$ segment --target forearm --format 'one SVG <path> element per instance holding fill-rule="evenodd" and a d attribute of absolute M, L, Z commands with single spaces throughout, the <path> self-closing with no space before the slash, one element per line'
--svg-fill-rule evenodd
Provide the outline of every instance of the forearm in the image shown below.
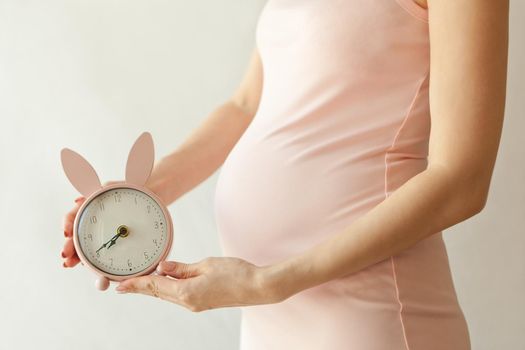
<path fill-rule="evenodd" d="M 394 192 L 387 198 L 367 213 L 354 221 L 348 228 L 302 254 L 290 258 L 274 265 L 267 266 L 262 269 L 263 284 L 274 293 L 285 298 L 305 289 L 358 271 L 368 266 L 381 261 L 410 247 L 419 241 L 433 234 L 462 221 L 480 211 L 483 205 L 474 186 L 476 182 L 473 176 L 453 176 L 443 168 L 426 170 L 413 177 Z"/>
<path fill-rule="evenodd" d="M 154 192 L 168 205 L 212 175 L 222 164 L 229 153 L 249 124 L 251 117 L 232 102 L 228 101 L 215 109 L 189 136 L 177 149 L 157 162 L 149 179 L 147 185 Z"/>

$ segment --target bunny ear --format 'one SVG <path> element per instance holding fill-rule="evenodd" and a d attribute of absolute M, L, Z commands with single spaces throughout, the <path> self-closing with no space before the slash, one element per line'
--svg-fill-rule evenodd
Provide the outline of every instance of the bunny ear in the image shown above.
<path fill-rule="evenodd" d="M 142 186 L 146 183 L 152 171 L 154 160 L 154 150 L 153 141 L 150 133 L 144 132 L 135 142 L 129 154 L 126 167 L 126 181 L 129 183 Z"/>
<path fill-rule="evenodd" d="M 87 197 L 101 187 L 100 181 L 93 167 L 81 156 L 77 153 L 69 149 L 65 148 L 61 150 L 61 161 L 65 173 L 71 183 L 83 196 Z"/>

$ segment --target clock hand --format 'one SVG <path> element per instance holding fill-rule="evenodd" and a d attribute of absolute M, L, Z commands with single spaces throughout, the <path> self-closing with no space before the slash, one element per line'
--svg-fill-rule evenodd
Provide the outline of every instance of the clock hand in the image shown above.
<path fill-rule="evenodd" d="M 98 249 L 97 249 L 96 253 L 97 252 L 104 248 L 109 244 L 113 245 L 115 241 L 121 234 L 122 233 L 117 233 L 117 234 L 110 239 L 110 240 L 105 243 Z"/>
<path fill-rule="evenodd" d="M 108 249 L 115 244 L 116 240 L 122 235 L 120 233 L 118 234 L 113 238 L 111 239 L 109 243 L 110 243 L 108 247 L 106 248 Z"/>
<path fill-rule="evenodd" d="M 117 228 L 117 234 L 113 236 L 110 240 L 103 244 L 96 252 L 100 251 L 101 249 L 106 247 L 107 245 L 107 249 L 108 249 L 115 244 L 117 239 L 122 236 L 125 237 L 129 234 L 129 229 L 124 225 L 122 225 Z M 108 245 L 109 243 L 109 247 Z"/>

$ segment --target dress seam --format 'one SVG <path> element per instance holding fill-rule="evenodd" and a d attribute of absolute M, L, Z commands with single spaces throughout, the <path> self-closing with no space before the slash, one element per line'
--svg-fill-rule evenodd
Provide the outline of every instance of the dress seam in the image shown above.
<path fill-rule="evenodd" d="M 384 189 L 385 199 L 388 198 L 388 154 L 394 147 L 402 130 L 406 124 L 412 113 L 415 104 L 420 94 L 423 85 L 430 71 L 427 69 L 416 90 L 416 92 L 411 102 L 407 112 L 399 128 L 398 129 L 390 146 L 385 152 L 384 163 L 385 167 L 384 178 Z M 394 282 L 396 299 L 399 305 L 399 317 L 401 325 L 404 340 L 405 344 L 405 350 L 411 350 L 408 343 L 407 334 L 403 318 L 402 313 L 404 306 L 400 298 L 399 288 L 397 280 L 397 275 L 395 267 L 394 256 L 391 256 L 392 277 Z"/>

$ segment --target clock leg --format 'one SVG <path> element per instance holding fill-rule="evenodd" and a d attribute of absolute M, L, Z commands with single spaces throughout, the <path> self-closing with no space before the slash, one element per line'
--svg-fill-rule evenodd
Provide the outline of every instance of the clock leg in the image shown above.
<path fill-rule="evenodd" d="M 110 282 L 109 279 L 103 276 L 99 276 L 95 282 L 95 285 L 98 290 L 103 291 L 107 290 L 109 286 Z"/>

